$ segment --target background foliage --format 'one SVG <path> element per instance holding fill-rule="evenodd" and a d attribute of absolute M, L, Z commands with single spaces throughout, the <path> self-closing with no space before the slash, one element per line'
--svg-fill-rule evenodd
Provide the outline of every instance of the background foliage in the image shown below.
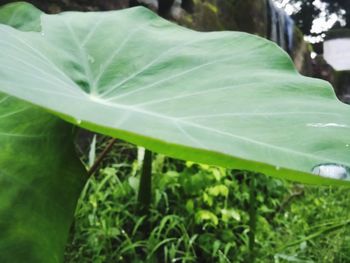
<path fill-rule="evenodd" d="M 350 28 L 350 4 L 348 0 L 321 0 L 317 1 L 311 0 L 276 0 L 276 2 L 282 3 L 283 5 L 292 4 L 295 8 L 295 12 L 291 15 L 295 21 L 297 25 L 302 31 L 305 35 L 315 35 L 315 33 L 311 30 L 315 19 L 320 18 L 321 14 L 327 18 L 328 18 L 333 14 L 338 14 L 338 19 L 343 21 L 346 28 Z M 320 34 L 319 31 L 316 35 Z M 316 5 L 315 2 L 319 2 Z"/>
<path fill-rule="evenodd" d="M 66 262 L 247 262 L 249 191 L 249 181 L 254 175 L 239 171 L 226 170 L 221 168 L 174 160 L 157 154 L 153 160 L 153 198 L 151 212 L 149 217 L 137 215 L 137 194 L 140 166 L 137 160 L 137 147 L 119 141 L 114 147 L 98 174 L 91 178 L 85 188 L 79 202 L 74 226 L 71 230 L 71 240 L 66 249 Z M 349 193 L 346 188 L 305 186 L 257 175 L 257 204 L 258 210 L 256 240 L 257 245 L 256 262 L 350 262 L 349 240 Z M 98 153 L 107 143 L 107 139 L 99 136 L 97 142 Z M 88 162 L 87 156 L 83 156 L 84 161 Z"/>

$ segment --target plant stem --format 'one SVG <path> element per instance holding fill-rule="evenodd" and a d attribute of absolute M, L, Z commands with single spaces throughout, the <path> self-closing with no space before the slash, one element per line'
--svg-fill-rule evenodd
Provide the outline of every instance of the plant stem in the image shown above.
<path fill-rule="evenodd" d="M 93 175 L 97 170 L 101 163 L 105 157 L 111 150 L 113 146 L 117 139 L 113 138 L 109 141 L 109 142 L 105 149 L 103 151 L 98 157 L 94 163 L 88 171 L 88 175 L 89 177 Z"/>
<path fill-rule="evenodd" d="M 249 182 L 249 195 L 250 193 L 249 200 L 249 259 L 248 263 L 253 263 L 255 260 L 255 242 L 256 222 L 257 213 L 256 202 L 256 182 L 255 175 L 252 175 Z"/>
<path fill-rule="evenodd" d="M 138 194 L 138 199 L 139 211 L 142 215 L 146 215 L 148 213 L 150 206 L 151 202 L 151 198 L 152 176 L 152 152 L 146 149 L 145 152 L 142 168 Z"/>

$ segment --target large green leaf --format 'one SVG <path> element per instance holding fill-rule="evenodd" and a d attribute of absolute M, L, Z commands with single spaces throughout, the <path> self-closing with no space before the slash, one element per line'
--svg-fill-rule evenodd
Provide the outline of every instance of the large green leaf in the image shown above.
<path fill-rule="evenodd" d="M 81 13 L 75 12 L 41 16 L 42 32 L 22 32 L 7 26 L 0 26 L 0 90 L 45 108 L 70 122 L 91 130 L 120 138 L 175 157 L 233 168 L 246 169 L 308 183 L 338 183 L 333 180 L 310 174 L 311 170 L 319 164 L 331 163 L 350 166 L 349 130 L 350 126 L 350 108 L 337 100 L 330 85 L 323 81 L 299 76 L 287 55 L 274 44 L 261 38 L 240 32 L 222 32 L 202 33 L 183 28 L 160 18 L 146 8 L 138 7 L 121 11 Z"/>
<path fill-rule="evenodd" d="M 0 180 L 0 262 L 8 263 L 19 262 L 61 262 L 69 228 L 73 218 L 76 203 L 83 185 L 87 179 L 86 173 L 79 160 L 75 156 L 73 144 L 71 140 L 72 130 L 70 125 L 51 115 L 16 99 L 4 95 L 0 95 Z"/>
<path fill-rule="evenodd" d="M 86 173 L 76 156 L 71 138 L 72 134 L 72 126 L 56 117 L 27 103 L 0 93 L 0 234 L 0 263 L 21 263 L 25 262 L 42 263 L 54 263 L 63 261 L 63 253 L 70 225 L 73 218 L 76 203 L 83 185 L 87 178 Z M 28 5 L 11 5 L 0 9 L 0 19 L 2 23 L 6 23 L 6 17 L 11 18 L 11 13 L 17 13 L 18 9 L 30 22 L 33 17 L 24 15 L 37 10 Z M 30 29 L 27 24 L 26 29 Z"/>

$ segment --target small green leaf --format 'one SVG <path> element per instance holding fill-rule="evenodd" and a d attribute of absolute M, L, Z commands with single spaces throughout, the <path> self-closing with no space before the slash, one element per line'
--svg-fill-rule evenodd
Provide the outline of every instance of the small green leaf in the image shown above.
<path fill-rule="evenodd" d="M 194 209 L 194 201 L 190 199 L 191 200 L 187 200 L 185 207 L 186 207 L 187 212 L 192 213 L 193 213 Z"/>
<path fill-rule="evenodd" d="M 232 220 L 230 219 L 233 219 L 239 222 L 241 220 L 241 216 L 240 215 L 236 210 L 232 209 L 222 209 L 221 212 L 222 216 L 222 220 L 225 222 L 228 222 Z"/>
<path fill-rule="evenodd" d="M 213 196 L 220 196 L 220 195 L 224 197 L 228 197 L 229 191 L 228 187 L 224 185 L 218 185 L 210 187 L 207 190 L 210 195 Z"/>
<path fill-rule="evenodd" d="M 203 197 L 203 202 L 205 203 L 210 207 L 214 206 L 213 205 L 213 201 L 214 203 L 212 196 L 209 195 L 205 192 L 203 192 L 203 196 L 202 199 Z"/>
<path fill-rule="evenodd" d="M 197 212 L 195 216 L 195 220 L 197 224 L 200 224 L 206 221 L 210 221 L 214 226 L 218 225 L 218 219 L 216 215 L 211 212 L 207 210 L 201 210 Z"/>

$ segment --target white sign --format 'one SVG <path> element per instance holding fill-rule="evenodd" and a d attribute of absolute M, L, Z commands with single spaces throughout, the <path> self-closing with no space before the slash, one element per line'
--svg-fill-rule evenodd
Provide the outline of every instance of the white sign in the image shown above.
<path fill-rule="evenodd" d="M 324 43 L 324 58 L 327 62 L 329 64 L 337 71 L 341 71 L 350 70 L 350 38 L 339 38 L 341 39 L 336 39 L 326 40 Z"/>

